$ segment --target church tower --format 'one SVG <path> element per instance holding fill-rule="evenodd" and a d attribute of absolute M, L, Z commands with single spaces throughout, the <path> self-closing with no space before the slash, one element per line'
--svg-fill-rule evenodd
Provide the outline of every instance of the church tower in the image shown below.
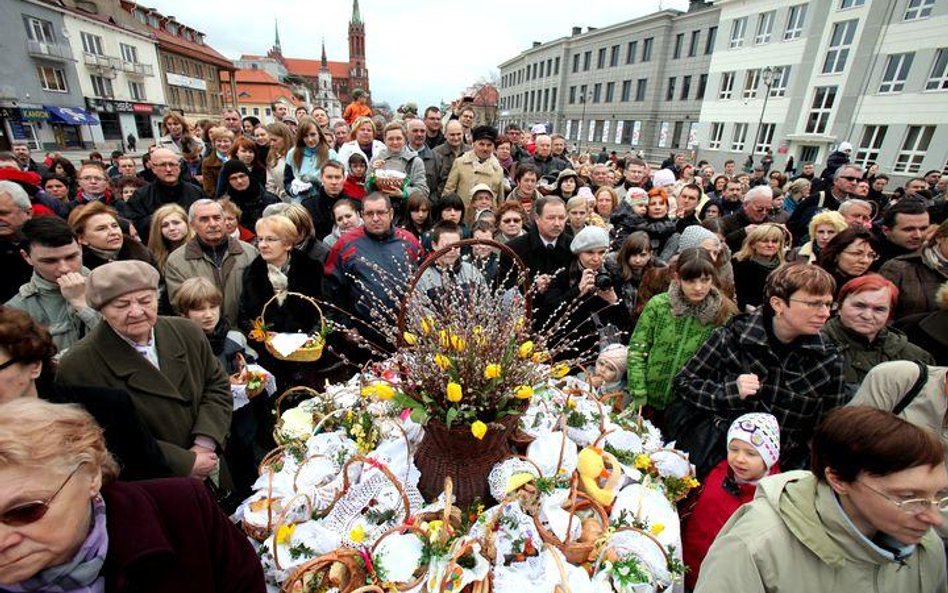
<path fill-rule="evenodd" d="M 325 42 L 323 39 L 322 46 L 321 62 L 320 71 L 318 77 L 318 87 L 314 102 L 315 105 L 322 106 L 330 117 L 340 117 L 342 113 L 342 106 L 333 89 L 333 79 L 329 67 L 325 47 Z"/>
<path fill-rule="evenodd" d="M 353 8 L 348 30 L 349 52 L 349 81 L 346 101 L 351 101 L 351 94 L 357 87 L 369 92 L 368 73 L 365 60 L 365 34 L 364 25 L 360 13 L 358 0 L 353 0 Z"/>

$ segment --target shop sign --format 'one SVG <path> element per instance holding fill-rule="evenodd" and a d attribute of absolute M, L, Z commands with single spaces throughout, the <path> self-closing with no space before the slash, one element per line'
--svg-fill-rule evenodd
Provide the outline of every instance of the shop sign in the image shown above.
<path fill-rule="evenodd" d="M 207 90 L 207 85 L 206 81 L 172 73 L 166 73 L 166 78 L 169 85 L 183 87 L 196 90 L 205 91 Z"/>

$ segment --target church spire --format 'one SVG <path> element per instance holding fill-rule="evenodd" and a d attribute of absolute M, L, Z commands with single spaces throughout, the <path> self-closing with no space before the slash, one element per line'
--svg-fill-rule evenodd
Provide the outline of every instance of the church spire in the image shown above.
<path fill-rule="evenodd" d="M 278 28 L 278 22 L 275 17 L 275 40 L 274 47 L 277 52 L 281 52 L 281 45 Z"/>
<path fill-rule="evenodd" d="M 328 71 L 328 61 L 325 46 L 325 39 L 323 38 L 322 42 L 321 65 L 321 70 L 325 70 Z"/>
<path fill-rule="evenodd" d="M 352 17 L 350 22 L 354 24 L 361 24 L 361 19 L 358 0 L 353 0 L 353 6 Z"/>

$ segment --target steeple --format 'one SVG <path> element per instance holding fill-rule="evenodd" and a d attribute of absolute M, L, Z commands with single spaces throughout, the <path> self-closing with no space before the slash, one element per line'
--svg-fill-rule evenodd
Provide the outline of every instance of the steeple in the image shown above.
<path fill-rule="evenodd" d="M 325 39 L 323 38 L 322 42 L 321 65 L 321 70 L 328 71 L 328 61 L 325 46 Z"/>
<path fill-rule="evenodd" d="M 353 24 L 361 24 L 361 19 L 359 7 L 358 0 L 353 0 L 353 6 L 352 17 L 350 22 Z"/>
<path fill-rule="evenodd" d="M 281 45 L 278 28 L 278 22 L 275 17 L 275 38 L 274 49 L 278 52 L 282 53 Z"/>

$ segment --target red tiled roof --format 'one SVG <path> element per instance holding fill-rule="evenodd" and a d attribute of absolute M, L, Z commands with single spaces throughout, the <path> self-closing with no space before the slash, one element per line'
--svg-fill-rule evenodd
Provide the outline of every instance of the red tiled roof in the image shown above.
<path fill-rule="evenodd" d="M 293 58 L 284 58 L 285 64 L 290 73 L 300 76 L 314 78 L 318 77 L 321 67 L 321 60 Z M 349 75 L 349 62 L 344 62 L 328 61 L 329 70 L 334 79 L 348 79 Z"/>
<path fill-rule="evenodd" d="M 240 69 L 236 71 L 236 81 L 239 85 L 241 83 L 260 84 L 281 84 L 279 80 L 264 70 L 256 69 Z M 221 78 L 222 82 L 229 82 L 230 78 L 229 73 L 222 73 Z"/>
<path fill-rule="evenodd" d="M 228 70 L 235 70 L 235 67 L 231 61 L 208 45 L 202 45 L 195 42 L 190 42 L 183 38 L 175 36 L 167 32 L 160 29 L 150 28 L 157 38 L 159 42 L 159 47 L 173 53 L 179 53 L 195 59 L 214 64 L 221 68 Z"/>
<path fill-rule="evenodd" d="M 248 69 L 241 69 L 236 71 L 236 85 L 238 96 L 237 100 L 238 104 L 271 104 L 281 97 L 295 106 L 300 104 L 288 86 L 281 83 L 270 74 L 262 70 Z M 230 99 L 230 88 L 227 84 L 223 89 L 225 102 Z M 228 83 L 230 79 L 229 73 L 222 73 L 221 77 L 222 83 Z"/>

